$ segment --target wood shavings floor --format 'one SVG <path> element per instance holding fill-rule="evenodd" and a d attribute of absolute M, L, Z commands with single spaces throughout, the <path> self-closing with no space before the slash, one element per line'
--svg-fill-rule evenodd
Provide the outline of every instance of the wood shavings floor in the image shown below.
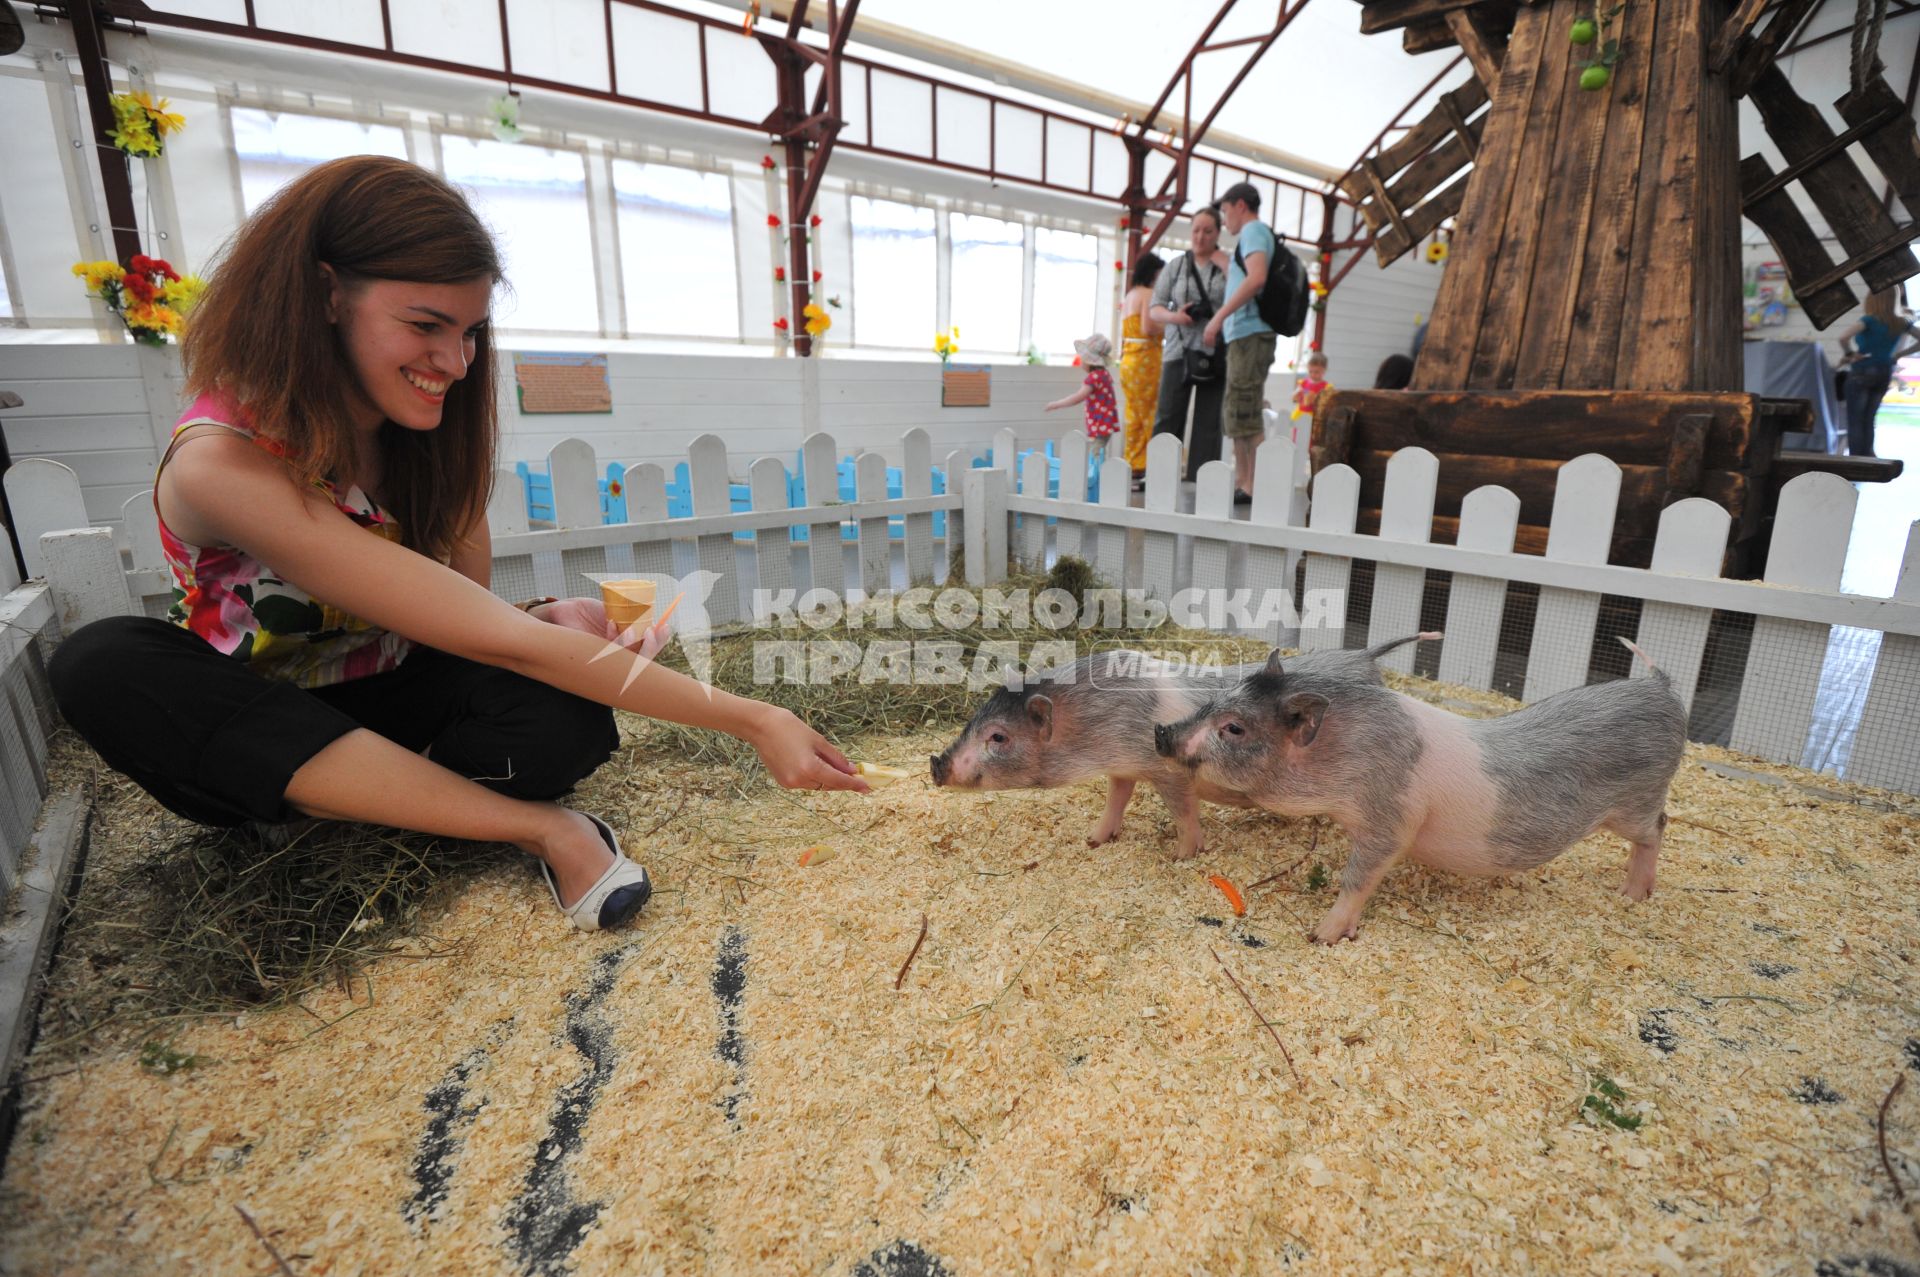
<path fill-rule="evenodd" d="M 1207 854 L 1175 863 L 1170 821 L 1144 790 L 1118 844 L 1086 849 L 1103 790 L 955 796 L 910 779 L 865 800 L 761 791 L 748 803 L 701 791 L 640 850 L 660 889 L 634 930 L 586 938 L 568 931 L 528 866 L 483 872 L 429 926 L 460 958 L 379 963 L 367 984 L 312 993 L 300 1009 L 192 1022 L 172 1045 L 204 1063 L 162 1078 L 125 1053 L 29 1082 L 0 1197 L 0 1272 L 257 1274 L 280 1271 L 238 1205 L 296 1274 L 809 1273 L 893 1277 L 1013 1273 L 1901 1273 L 1920 1269 L 1920 1247 L 1880 1165 L 1875 1115 L 1902 1069 L 1910 1080 L 1886 1118 L 1888 1157 L 1914 1193 L 1920 1180 L 1920 803 L 1695 747 L 1677 778 L 1656 896 L 1636 907 L 1619 896 L 1626 847 L 1601 834 L 1531 875 L 1496 883 L 1399 868 L 1369 907 L 1358 943 L 1324 951 L 1305 941 L 1346 855 L 1334 828 L 1209 807 Z M 679 803 L 688 775 L 662 766 L 595 776 L 580 803 L 637 832 Z M 940 741 L 868 742 L 862 756 L 911 766 Z M 1235 920 L 1208 874 L 1247 886 L 1277 872 Z M 1300 1083 L 1221 967 L 1230 969 L 1293 1056 Z M 1842 796 L 1710 771 L 1728 763 Z M 798 852 L 824 842 L 838 857 L 801 869 Z M 896 992 L 925 913 L 927 937 Z M 113 855 L 109 828 L 96 830 L 94 856 Z"/>

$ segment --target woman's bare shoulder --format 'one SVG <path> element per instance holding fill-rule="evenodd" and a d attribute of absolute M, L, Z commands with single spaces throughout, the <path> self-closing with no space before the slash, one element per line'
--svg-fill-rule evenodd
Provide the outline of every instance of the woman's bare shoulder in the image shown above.
<path fill-rule="evenodd" d="M 237 501 L 299 504 L 302 496 L 298 485 L 287 482 L 287 465 L 236 430 L 209 423 L 186 426 L 175 438 L 155 484 L 160 518 L 174 534 L 190 544 L 207 545 L 222 540 L 215 529 L 225 511 L 219 508 Z"/>

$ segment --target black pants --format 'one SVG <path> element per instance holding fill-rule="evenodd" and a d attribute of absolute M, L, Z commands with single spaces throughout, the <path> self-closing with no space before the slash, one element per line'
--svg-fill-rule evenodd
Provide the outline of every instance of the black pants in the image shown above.
<path fill-rule="evenodd" d="M 1847 372 L 1844 394 L 1848 419 L 1849 454 L 1861 458 L 1874 455 L 1874 422 L 1881 402 L 1890 387 L 1892 368 L 1890 364 L 1861 362 L 1854 365 Z"/>
<path fill-rule="evenodd" d="M 49 665 L 49 679 L 62 715 L 108 764 L 128 776 L 170 810 L 198 823 L 221 826 L 300 819 L 283 795 L 294 772 L 338 737 L 363 726 L 415 752 L 431 745 L 431 760 L 503 794 L 530 799 L 556 799 L 605 761 L 619 744 L 611 709 L 520 675 L 419 646 L 393 671 L 309 690 L 264 678 L 183 628 L 145 617 L 117 617 L 85 626 L 56 647 Z"/>
<path fill-rule="evenodd" d="M 1170 433 L 1178 437 L 1184 435 L 1190 397 L 1193 405 L 1193 428 L 1191 444 L 1187 450 L 1186 481 L 1195 481 L 1201 465 L 1221 457 L 1221 409 L 1224 384 L 1223 376 L 1209 382 L 1189 383 L 1184 376 L 1182 359 L 1166 363 L 1162 376 L 1153 433 Z M 1224 371 L 1223 358 L 1218 361 Z"/>

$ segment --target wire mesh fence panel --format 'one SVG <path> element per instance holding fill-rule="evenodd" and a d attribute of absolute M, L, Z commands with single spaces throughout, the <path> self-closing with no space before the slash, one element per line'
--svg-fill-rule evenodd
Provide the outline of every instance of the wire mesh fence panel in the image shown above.
<path fill-rule="evenodd" d="M 0 672 L 0 898 L 9 895 L 18 882 L 21 857 L 29 844 L 42 804 L 48 792 L 47 741 L 54 727 L 53 701 L 46 676 L 46 659 L 51 653 L 52 641 L 45 630 L 20 646 Z"/>
<path fill-rule="evenodd" d="M 1849 777 L 1862 783 L 1920 793 L 1920 637 L 1891 633 L 1883 635 L 1872 677 L 1861 710 L 1857 730 L 1847 765 Z M 1920 603 L 1920 521 L 1911 525 L 1893 598 L 1905 602 Z"/>
<path fill-rule="evenodd" d="M 1425 544 L 1431 533 L 1438 476 L 1438 458 L 1424 448 L 1412 447 L 1396 451 L 1387 466 L 1379 535 L 1384 540 Z M 1375 568 L 1368 617 L 1367 645 L 1373 646 L 1417 632 L 1425 581 L 1425 569 L 1381 562 Z M 1386 654 L 1379 663 L 1400 672 L 1412 672 L 1416 653 L 1411 645 Z"/>

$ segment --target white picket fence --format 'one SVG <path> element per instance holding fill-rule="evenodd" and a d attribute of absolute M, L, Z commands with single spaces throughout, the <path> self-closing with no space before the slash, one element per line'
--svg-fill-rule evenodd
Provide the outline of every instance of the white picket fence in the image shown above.
<path fill-rule="evenodd" d="M 932 514 L 947 512 L 947 545 L 963 545 L 966 584 L 998 585 L 1015 563 L 1039 566 L 1055 555 L 1079 554 L 1109 583 L 1176 606 L 1183 590 L 1257 594 L 1305 585 L 1299 602 L 1344 595 L 1357 559 L 1375 563 L 1367 643 L 1415 632 L 1428 571 L 1452 574 L 1437 670 L 1442 680 L 1489 689 L 1511 582 L 1539 587 L 1524 663 L 1523 699 L 1533 701 L 1587 681 L 1603 595 L 1641 601 L 1636 637 L 1691 698 L 1708 651 L 1714 611 L 1755 617 L 1732 717 L 1732 747 L 1780 763 L 1798 764 L 1808 744 L 1832 628 L 1878 631 L 1878 655 L 1858 713 L 1846 775 L 1861 782 L 1920 793 L 1920 530 L 1911 539 L 1893 598 L 1841 594 L 1838 589 L 1857 494 L 1834 475 L 1805 474 L 1783 490 L 1764 582 L 1718 578 L 1731 523 L 1726 511 L 1702 499 L 1684 499 L 1663 511 L 1650 570 L 1605 563 L 1620 487 L 1619 467 L 1595 454 L 1562 466 L 1545 557 L 1513 554 L 1519 499 L 1492 485 L 1467 496 L 1457 546 L 1429 544 L 1439 462 L 1424 448 L 1402 449 L 1389 463 L 1379 536 L 1355 533 L 1360 478 L 1343 464 L 1320 472 L 1307 499 L 1301 446 L 1282 436 L 1261 445 L 1249 517 L 1234 517 L 1229 465 L 1214 461 L 1201 468 L 1191 513 L 1179 510 L 1179 441 L 1167 435 L 1151 441 L 1143 503 L 1132 506 L 1128 465 L 1116 456 L 1104 461 L 1098 504 L 1086 501 L 1086 439 L 1075 430 L 1059 440 L 1059 495 L 1047 496 L 1047 457 L 1029 451 L 1016 486 L 1014 435 L 1003 430 L 984 469 L 959 451 L 942 458 L 949 490 L 932 494 L 929 438 L 916 428 L 903 436 L 904 495 L 887 498 L 883 457 L 865 452 L 856 460 L 857 499 L 789 509 L 783 462 L 763 457 L 745 467 L 752 509 L 730 510 L 728 457 L 721 438 L 702 434 L 688 448 L 692 517 L 666 517 L 666 467 L 640 464 L 624 472 L 629 523 L 600 525 L 591 448 L 562 445 L 551 458 L 558 529 L 528 532 L 518 481 L 505 473 L 494 496 L 494 590 L 504 597 L 592 595 L 596 577 L 633 572 L 682 574 L 689 561 L 720 579 L 706 609 L 715 627 L 750 619 L 749 583 L 771 593 L 807 585 L 846 598 L 937 580 Z M 169 589 L 148 498 L 127 503 L 133 566 L 125 566 L 105 529 L 83 530 L 52 462 L 27 462 L 7 474 L 8 492 L 30 546 L 29 570 L 47 573 L 63 631 L 101 614 L 161 611 Z M 1310 650 L 1343 644 L 1344 604 L 1310 624 L 1277 621 L 1269 636 Z M 838 494 L 836 444 L 817 433 L 801 449 L 807 494 Z M 1190 570 L 1178 578 L 1183 538 L 1191 538 Z M 1387 663 L 1410 670 L 1415 652 L 1404 648 Z M 1222 624 L 1217 616 L 1179 614 L 1175 620 Z M 902 519 L 906 535 L 889 539 L 888 520 Z"/>

